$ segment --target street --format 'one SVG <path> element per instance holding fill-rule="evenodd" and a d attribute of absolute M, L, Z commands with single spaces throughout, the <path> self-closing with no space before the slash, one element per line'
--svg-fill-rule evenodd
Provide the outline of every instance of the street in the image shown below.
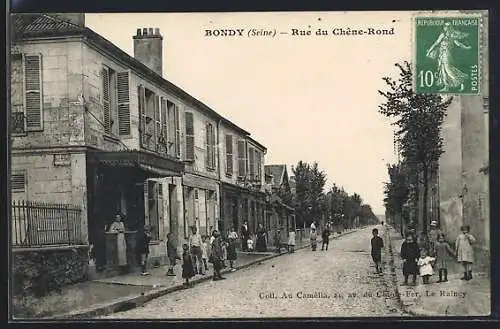
<path fill-rule="evenodd" d="M 225 275 L 227 279 L 222 281 L 209 281 L 198 284 L 189 289 L 174 292 L 153 300 L 140 307 L 123 312 L 112 314 L 103 318 L 151 319 L 198 318 L 244 318 L 267 317 L 339 317 L 362 316 L 400 316 L 404 315 L 396 306 L 392 288 L 385 288 L 383 277 L 375 274 L 370 254 L 370 241 L 373 225 L 339 238 L 330 240 L 329 251 L 321 251 L 321 246 L 314 252 L 309 248 L 304 249 L 266 261 L 260 264 Z"/>

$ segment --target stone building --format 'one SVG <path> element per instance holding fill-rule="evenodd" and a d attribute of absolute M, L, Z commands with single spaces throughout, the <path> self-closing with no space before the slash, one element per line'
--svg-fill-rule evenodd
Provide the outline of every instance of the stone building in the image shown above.
<path fill-rule="evenodd" d="M 459 233 L 460 225 L 470 225 L 472 234 L 477 238 L 481 247 L 489 250 L 490 225 L 489 206 L 489 108 L 488 99 L 489 95 L 488 46 L 488 15 L 483 13 L 482 30 L 482 38 L 480 38 L 482 83 L 480 95 L 469 95 L 455 96 L 448 110 L 442 131 L 444 140 L 444 152 L 439 162 L 439 182 L 438 186 L 440 211 L 439 216 L 440 225 L 452 242 Z"/>
<path fill-rule="evenodd" d="M 253 228 L 263 217 L 264 210 L 262 185 L 265 148 L 246 132 L 195 98 L 162 77 L 163 38 L 158 29 L 142 28 L 131 38 L 134 44 L 134 58 L 84 25 L 84 14 L 20 14 L 12 16 L 13 42 L 11 49 L 12 195 L 15 200 L 31 200 L 72 204 L 81 207 L 81 245 L 94 245 L 97 264 L 106 265 L 106 231 L 117 212 L 124 215 L 129 247 L 133 249 L 136 234 L 146 225 L 152 226 L 151 258 L 161 264 L 165 259 L 167 232 L 181 246 L 189 234 L 189 227 L 195 226 L 205 235 L 213 228 L 227 228 L 226 220 L 239 217 L 247 219 Z M 241 215 L 231 215 L 221 203 L 221 184 L 237 191 Z M 232 150 L 224 147 L 229 140 Z"/>

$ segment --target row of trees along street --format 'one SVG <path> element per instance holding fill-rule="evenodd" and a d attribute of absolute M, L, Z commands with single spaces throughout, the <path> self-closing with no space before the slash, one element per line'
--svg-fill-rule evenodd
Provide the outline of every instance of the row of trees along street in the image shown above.
<path fill-rule="evenodd" d="M 326 173 L 319 168 L 316 162 L 311 164 L 301 161 L 293 168 L 296 190 L 293 199 L 293 204 L 295 209 L 297 224 L 297 228 L 308 226 L 314 221 L 322 223 L 330 219 L 339 226 L 348 227 L 354 227 L 356 223 L 360 226 L 378 223 L 378 219 L 373 212 L 370 205 L 364 204 L 361 196 L 356 193 L 349 195 L 343 188 L 333 184 L 331 188 L 325 192 L 326 177 Z"/>
<path fill-rule="evenodd" d="M 413 89 L 413 73 L 410 63 L 406 61 L 402 64 L 394 64 L 399 70 L 399 76 L 397 80 L 387 77 L 382 78 L 388 86 L 388 90 L 377 92 L 385 98 L 385 102 L 379 106 L 379 112 L 393 121 L 390 123 L 396 127 L 395 140 L 398 150 L 398 164 L 388 164 L 389 182 L 385 184 L 385 200 L 386 216 L 392 219 L 393 223 L 400 228 L 402 234 L 411 221 L 417 222 L 421 219 L 419 225 L 425 235 L 430 221 L 428 201 L 430 179 L 437 176 L 438 161 L 443 151 L 443 141 L 441 135 L 441 128 L 446 114 L 446 110 L 452 101 L 451 97 L 445 101 L 440 94 L 416 94 Z M 424 193 L 420 198 L 419 193 Z M 420 209 L 423 213 L 419 214 Z"/>

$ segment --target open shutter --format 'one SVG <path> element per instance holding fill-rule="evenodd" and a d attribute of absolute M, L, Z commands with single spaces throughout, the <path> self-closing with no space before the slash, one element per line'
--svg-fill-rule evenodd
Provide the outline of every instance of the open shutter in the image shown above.
<path fill-rule="evenodd" d="M 212 163 L 212 168 L 215 169 L 216 167 L 216 154 L 217 156 L 216 134 L 215 127 L 212 123 L 211 128 L 211 139 L 212 157 L 211 159 Z"/>
<path fill-rule="evenodd" d="M 262 171 L 261 158 L 261 152 L 260 152 L 256 150 L 255 155 L 256 176 L 255 178 L 257 182 L 261 182 Z"/>
<path fill-rule="evenodd" d="M 102 73 L 103 95 L 103 105 L 104 125 L 104 129 L 105 133 L 110 134 L 111 132 L 111 120 L 110 97 L 110 87 L 109 70 L 106 66 L 102 69 Z"/>
<path fill-rule="evenodd" d="M 25 89 L 24 98 L 24 102 L 26 122 L 26 131 L 36 131 L 43 130 L 43 108 L 42 93 L 41 60 L 41 55 L 24 55 L 23 58 L 24 80 Z"/>
<path fill-rule="evenodd" d="M 193 113 L 191 112 L 185 112 L 185 116 L 186 136 L 186 147 L 185 160 L 192 161 L 194 160 L 194 126 Z"/>
<path fill-rule="evenodd" d="M 156 184 L 157 188 L 157 195 L 156 193 L 157 201 L 157 214 L 158 222 L 157 233 L 158 231 L 156 238 L 158 240 L 163 240 L 164 238 L 164 223 L 163 219 L 164 217 L 163 196 L 163 186 L 160 182 Z"/>
<path fill-rule="evenodd" d="M 167 107 L 167 103 L 166 99 L 162 98 L 161 99 L 160 110 L 161 118 L 162 134 L 161 132 L 162 139 L 162 143 L 164 146 L 166 151 L 168 137 L 167 133 L 168 129 L 168 124 Z"/>
<path fill-rule="evenodd" d="M 181 154 L 180 142 L 181 138 L 180 129 L 180 113 L 179 108 L 176 104 L 175 106 L 175 111 L 174 109 L 175 117 L 175 140 L 176 156 L 179 158 Z"/>
<path fill-rule="evenodd" d="M 237 145 L 238 147 L 238 176 L 243 178 L 246 174 L 246 167 L 245 148 L 245 141 L 243 140 L 239 140 Z"/>
<path fill-rule="evenodd" d="M 118 112 L 118 125 L 119 135 L 130 135 L 130 103 L 129 74 L 128 70 L 123 72 L 117 72 L 117 90 Z"/>
<path fill-rule="evenodd" d="M 145 90 L 144 86 L 140 85 L 139 85 L 137 89 L 138 89 L 138 104 L 139 120 L 139 124 L 140 142 L 142 147 L 146 146 L 146 139 L 145 133 L 146 135 L 146 121 L 145 100 Z"/>
<path fill-rule="evenodd" d="M 158 95 L 155 95 L 154 100 L 154 114 L 153 112 L 154 118 L 154 133 L 155 137 L 154 138 L 154 148 L 157 152 L 159 149 L 159 145 L 161 133 L 160 109 L 160 99 Z"/>
<path fill-rule="evenodd" d="M 226 173 L 232 175 L 233 171 L 233 140 L 232 135 L 227 135 L 225 136 L 226 140 L 226 148 L 225 146 L 226 152 Z"/>
<path fill-rule="evenodd" d="M 255 175 L 255 165 L 254 150 L 253 148 L 249 148 L 248 150 L 249 156 L 249 176 L 250 180 L 253 180 Z"/>

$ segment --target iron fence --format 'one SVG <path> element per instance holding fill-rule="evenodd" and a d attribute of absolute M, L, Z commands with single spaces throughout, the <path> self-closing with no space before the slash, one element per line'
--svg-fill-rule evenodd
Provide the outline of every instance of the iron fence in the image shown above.
<path fill-rule="evenodd" d="M 25 248 L 32 247 L 52 246 L 77 245 L 82 243 L 81 216 L 81 208 L 68 204 L 56 204 L 28 201 L 20 200 L 18 201 L 13 201 L 11 207 L 11 218 L 12 246 Z"/>

